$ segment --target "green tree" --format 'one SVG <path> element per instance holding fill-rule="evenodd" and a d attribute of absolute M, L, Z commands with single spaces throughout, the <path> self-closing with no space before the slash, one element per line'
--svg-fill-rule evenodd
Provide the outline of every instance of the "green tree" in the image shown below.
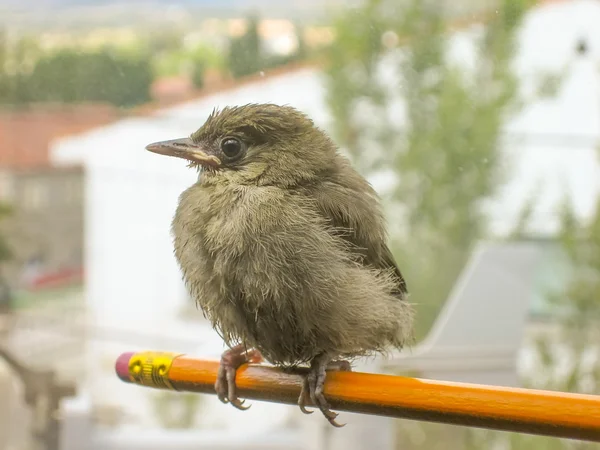
<path fill-rule="evenodd" d="M 306 59 L 309 55 L 309 50 L 306 44 L 304 33 L 304 27 L 296 23 L 294 28 L 298 43 L 296 51 L 293 57 L 294 60 L 302 61 Z"/>
<path fill-rule="evenodd" d="M 246 31 L 242 36 L 231 39 L 230 44 L 228 61 L 231 74 L 236 78 L 256 73 L 263 68 L 263 57 L 261 47 L 261 42 L 258 30 L 258 18 L 253 15 L 248 17 L 247 21 L 248 25 Z"/>
<path fill-rule="evenodd" d="M 590 220 L 583 223 L 575 216 L 570 199 L 566 197 L 560 211 L 562 226 L 557 238 L 558 250 L 555 262 L 562 270 L 567 281 L 566 286 L 545 293 L 550 308 L 549 315 L 553 327 L 538 336 L 535 342 L 538 366 L 536 371 L 521 381 L 528 388 L 592 394 L 600 394 L 600 349 L 594 344 L 600 341 L 600 260 L 598 256 L 600 248 L 600 200 L 597 201 L 596 209 Z M 490 448 L 495 441 L 500 447 L 514 450 L 590 450 L 598 448 L 598 444 L 580 441 L 513 433 L 501 433 L 479 430 L 471 435 L 471 449 Z M 556 95 L 577 57 L 581 55 L 582 46 L 580 42 L 572 59 L 556 71 L 543 73 L 539 78 L 539 84 L 535 97 L 542 99 Z M 525 203 L 512 236 L 517 238 L 527 234 L 528 223 L 537 197 L 537 188 Z"/>
<path fill-rule="evenodd" d="M 8 75 L 6 66 L 7 60 L 7 51 L 8 47 L 6 34 L 5 30 L 0 28 L 0 103 L 4 103 L 8 96 L 9 89 L 8 84 Z"/>
<path fill-rule="evenodd" d="M 7 104 L 18 104 L 27 102 L 30 97 L 27 81 L 28 77 L 37 58 L 39 58 L 40 50 L 37 41 L 33 38 L 29 36 L 23 36 L 11 42 L 5 32 L 0 31 L 0 103 Z"/>
<path fill-rule="evenodd" d="M 405 275 L 417 312 L 417 337 L 426 335 L 465 264 L 475 243 L 486 235 L 488 223 L 483 206 L 505 180 L 501 149 L 501 135 L 507 119 L 523 103 L 518 94 L 518 80 L 511 70 L 517 31 L 530 0 L 501 0 L 477 43 L 475 63 L 469 68 L 452 62 L 448 56 L 447 21 L 440 6 L 431 2 L 388 0 L 366 0 L 362 6 L 350 10 L 335 22 L 336 39 L 327 53 L 327 102 L 334 119 L 332 126 L 335 137 L 363 174 L 368 176 L 391 169 L 396 179 L 382 195 L 388 211 L 392 249 Z M 460 427 L 400 422 L 398 436 L 403 448 L 462 448 L 477 440 L 477 435 Z M 419 443 L 410 439 L 417 435 Z M 411 427 L 420 429 L 412 434 Z"/>
<path fill-rule="evenodd" d="M 160 30 L 153 29 L 151 32 L 146 33 L 144 41 L 145 41 L 152 54 L 177 51 L 181 49 L 184 33 L 172 27 L 167 27 Z"/>
<path fill-rule="evenodd" d="M 206 67 L 205 61 L 203 59 L 196 57 L 192 62 L 191 78 L 193 85 L 197 88 L 202 88 L 204 85 L 204 78 Z"/>
<path fill-rule="evenodd" d="M 575 217 L 570 200 L 566 199 L 561 210 L 562 228 L 556 241 L 566 264 L 568 281 L 563 288 L 545 293 L 549 303 L 552 328 L 540 334 L 534 343 L 536 352 L 537 369 L 531 376 L 522 380 L 525 386 L 534 389 L 544 389 L 556 391 L 595 394 L 600 394 L 600 351 L 596 345 L 600 338 L 600 265 L 600 200 L 589 223 L 583 224 Z M 514 433 L 502 433 L 479 430 L 471 434 L 471 449 L 489 448 L 496 444 L 500 447 L 515 450 L 596 450 L 599 445 L 588 442 Z"/>
<path fill-rule="evenodd" d="M 395 254 L 406 276 L 412 297 L 417 307 L 417 332 L 420 337 L 425 335 L 463 267 L 475 242 L 485 235 L 487 222 L 482 206 L 504 179 L 500 155 L 500 137 L 505 120 L 519 104 L 517 79 L 511 72 L 515 35 L 529 1 L 502 0 L 478 43 L 475 67 L 470 70 L 452 63 L 447 57 L 446 20 L 439 7 L 426 2 L 412 1 L 402 10 L 404 3 L 397 0 L 368 0 L 362 7 L 351 10 L 336 21 L 336 39 L 329 52 L 326 79 L 328 90 L 328 106 L 334 117 L 333 129 L 337 139 L 366 176 L 391 167 L 398 176 L 395 184 L 383 198 L 389 206 L 391 239 Z M 381 73 L 391 68 L 395 76 L 382 77 Z M 403 113 L 406 118 L 403 124 L 398 115 Z"/>
<path fill-rule="evenodd" d="M 600 340 L 600 200 L 598 200 L 594 214 L 587 223 L 581 223 L 573 212 L 571 203 L 567 198 L 561 211 L 562 227 L 558 241 L 569 265 L 569 280 L 563 290 L 547 293 L 556 329 L 539 337 L 537 344 L 537 354 L 540 367 L 541 379 L 529 382 L 532 388 L 600 395 L 600 350 L 597 345 Z M 516 450 L 534 449 L 555 450 L 590 450 L 598 448 L 598 444 L 570 440 L 514 434 L 510 436 L 511 449 Z"/>
<path fill-rule="evenodd" d="M 196 427 L 196 417 L 203 404 L 204 397 L 195 393 L 185 393 L 161 392 L 153 395 L 153 403 L 155 415 L 161 426 L 167 429 L 190 429 Z"/>
<path fill-rule="evenodd" d="M 71 49 L 63 49 L 58 52 L 40 57 L 33 66 L 31 73 L 22 73 L 13 77 L 12 90 L 13 95 L 8 99 L 8 103 L 47 102 L 61 102 L 65 103 L 86 102 L 107 102 L 119 106 L 133 106 L 150 100 L 150 88 L 153 78 L 149 57 L 142 55 L 135 57 L 121 55 L 109 49 L 105 49 L 93 52 L 82 52 Z"/>
<path fill-rule="evenodd" d="M 5 263 L 13 258 L 13 254 L 7 240 L 2 232 L 2 228 L 0 228 L 0 314 L 10 313 L 13 303 L 13 297 L 10 286 L 5 278 L 2 270 Z M 12 213 L 12 209 L 6 204 L 0 203 L 0 226 L 3 220 L 7 218 Z"/>
<path fill-rule="evenodd" d="M 4 235 L 0 232 L 0 264 L 12 258 L 12 252 Z M 7 204 L 0 203 L 0 223 L 5 219 L 11 214 L 12 210 Z"/>

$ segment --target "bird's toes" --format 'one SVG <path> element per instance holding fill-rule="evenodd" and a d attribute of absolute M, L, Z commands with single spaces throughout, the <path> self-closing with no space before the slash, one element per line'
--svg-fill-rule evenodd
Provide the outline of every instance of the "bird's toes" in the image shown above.
<path fill-rule="evenodd" d="M 340 428 L 346 425 L 344 424 L 340 424 L 334 420 L 338 417 L 338 413 L 331 411 L 330 406 L 325 397 L 323 392 L 324 386 L 324 378 L 319 377 L 320 381 L 315 387 L 313 395 L 310 396 L 314 398 L 314 404 L 318 405 L 319 409 L 329 422 L 331 425 Z"/>
<path fill-rule="evenodd" d="M 236 408 L 242 410 L 247 410 L 252 405 L 244 406 L 244 401 L 238 398 L 236 392 L 236 379 L 237 369 L 244 364 L 250 362 L 260 363 L 263 359 L 261 353 L 255 349 L 246 350 L 244 345 L 240 344 L 226 351 L 222 354 L 215 386 L 215 390 L 220 401 L 224 403 L 230 403 Z"/>
<path fill-rule="evenodd" d="M 214 387 L 218 398 L 222 403 L 228 403 L 227 394 L 228 391 L 226 371 L 225 366 L 222 360 L 218 370 L 216 380 Z"/>
<path fill-rule="evenodd" d="M 306 376 L 303 381 L 303 383 L 300 395 L 298 399 L 298 405 L 303 414 L 312 414 L 313 412 L 314 411 L 307 410 L 306 407 L 306 402 L 309 397 L 310 388 L 308 383 L 308 379 Z"/>
<path fill-rule="evenodd" d="M 244 406 L 245 400 L 240 400 L 237 396 L 236 389 L 237 391 L 236 380 L 236 376 L 237 368 L 228 366 L 225 370 L 226 371 L 227 389 L 227 397 L 230 403 L 236 408 L 240 410 L 245 410 L 249 409 L 252 405 Z"/>
<path fill-rule="evenodd" d="M 336 417 L 332 418 L 327 417 L 328 420 L 331 425 L 338 428 L 341 428 L 346 426 L 346 424 L 344 423 L 341 424 L 336 421 L 335 418 Z M 337 415 L 336 416 L 337 418 Z"/>
<path fill-rule="evenodd" d="M 215 390 L 218 398 L 221 402 L 225 404 L 229 402 L 227 395 L 227 390 L 228 392 L 226 380 L 224 382 L 222 379 L 218 378 L 215 384 Z"/>
<path fill-rule="evenodd" d="M 214 386 L 217 396 L 222 403 L 228 403 L 227 392 L 228 394 L 228 389 L 227 376 L 225 367 L 222 363 L 219 367 L 215 384 Z"/>
<path fill-rule="evenodd" d="M 338 413 L 331 411 L 330 407 L 323 394 L 319 394 L 321 395 L 317 395 L 317 403 L 322 414 L 326 417 L 330 424 L 336 427 L 340 428 L 345 426 L 345 424 L 340 424 L 334 420 L 338 417 Z"/>
<path fill-rule="evenodd" d="M 312 371 L 310 371 L 307 375 L 305 380 L 307 391 L 308 389 L 308 395 L 312 402 L 315 406 L 318 406 L 318 402 L 315 394 L 317 385 L 317 375 Z"/>
<path fill-rule="evenodd" d="M 315 411 L 308 410 L 304 404 L 300 404 L 299 402 L 299 407 L 302 413 L 309 415 L 313 413 Z"/>
<path fill-rule="evenodd" d="M 230 399 L 230 403 L 236 408 L 243 411 L 247 410 L 253 405 L 243 406 L 246 400 L 240 400 L 240 399 L 236 397 L 232 399 Z"/>

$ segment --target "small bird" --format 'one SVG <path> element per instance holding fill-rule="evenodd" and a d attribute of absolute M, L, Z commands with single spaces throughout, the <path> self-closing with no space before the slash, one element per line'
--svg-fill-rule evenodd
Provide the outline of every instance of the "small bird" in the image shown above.
<path fill-rule="evenodd" d="M 240 409 L 248 409 L 236 395 L 236 370 L 245 363 L 266 360 L 279 367 L 310 365 L 297 403 L 304 414 L 313 413 L 305 408 L 309 399 L 334 426 L 340 426 L 323 393 L 327 370 L 351 370 L 350 361 L 355 358 L 405 346 L 412 337 L 413 310 L 407 299 L 406 283 L 387 245 L 387 232 L 378 196 L 369 183 L 353 169 L 332 140 L 306 115 L 293 107 L 270 104 L 248 104 L 214 110 L 203 125 L 189 137 L 153 143 L 145 148 L 151 152 L 185 159 L 201 172 L 198 181 L 182 193 L 172 223 L 175 256 L 180 266 L 187 289 L 230 349 L 222 354 L 215 389 L 219 399 Z"/>

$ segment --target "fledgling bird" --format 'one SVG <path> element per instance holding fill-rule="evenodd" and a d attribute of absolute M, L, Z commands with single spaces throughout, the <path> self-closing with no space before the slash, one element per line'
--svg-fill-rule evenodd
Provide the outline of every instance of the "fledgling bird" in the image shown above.
<path fill-rule="evenodd" d="M 387 245 L 386 228 L 378 196 L 368 182 L 352 168 L 348 160 L 340 154 L 334 142 L 303 113 L 292 107 L 269 104 L 249 104 L 213 111 L 204 124 L 189 137 L 150 144 L 146 148 L 151 152 L 182 158 L 201 171 L 198 181 L 181 194 L 172 225 L 175 254 L 191 295 L 230 348 L 223 353 L 215 389 L 220 400 L 241 409 L 247 408 L 236 395 L 235 378 L 237 368 L 247 362 L 265 359 L 278 366 L 310 365 L 298 403 L 303 413 L 310 413 L 305 407 L 309 398 L 333 425 L 338 425 L 323 392 L 326 370 L 350 370 L 349 360 L 395 347 L 402 348 L 412 336 L 412 309 L 407 300 L 406 283 Z"/>

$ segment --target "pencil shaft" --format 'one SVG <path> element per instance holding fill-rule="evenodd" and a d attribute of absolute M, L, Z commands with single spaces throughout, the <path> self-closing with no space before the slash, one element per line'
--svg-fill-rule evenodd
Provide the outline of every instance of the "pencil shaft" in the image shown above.
<path fill-rule="evenodd" d="M 501 430 L 600 442 L 600 396 L 587 395 L 429 380 L 397 376 L 350 372 L 329 372 L 325 387 L 325 394 L 334 409 L 353 412 Z M 123 381 L 155 388 L 213 394 L 219 363 L 170 353 L 144 352 L 122 354 L 117 363 L 117 374 Z M 236 381 L 240 397 L 296 405 L 302 382 L 303 369 L 287 372 L 269 366 L 250 365 L 241 367 L 238 371 Z"/>

